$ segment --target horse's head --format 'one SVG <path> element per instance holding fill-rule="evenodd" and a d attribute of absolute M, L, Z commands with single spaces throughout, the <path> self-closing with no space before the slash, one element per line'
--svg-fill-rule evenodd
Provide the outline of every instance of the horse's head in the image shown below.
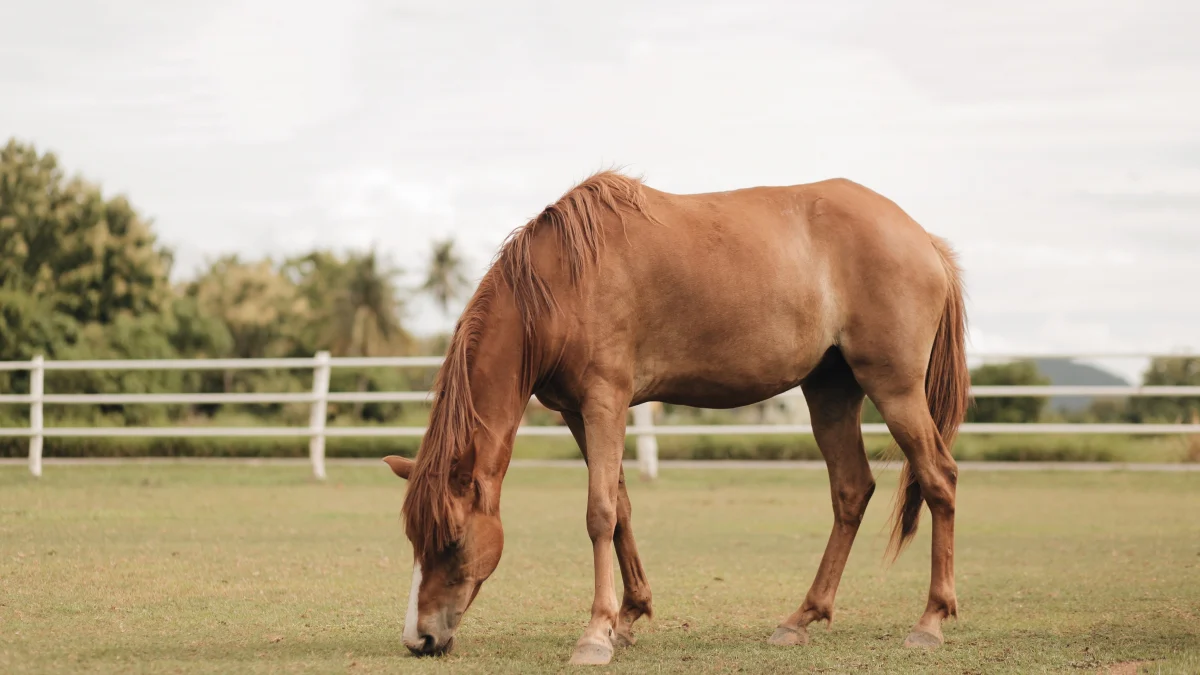
<path fill-rule="evenodd" d="M 416 655 L 435 655 L 445 653 L 451 649 L 455 632 L 465 612 L 476 597 L 482 584 L 498 566 L 503 546 L 503 531 L 499 515 L 482 485 L 472 477 L 470 466 L 455 466 L 436 519 L 425 509 L 408 509 L 407 533 L 414 547 L 414 569 L 403 633 L 404 644 Z M 383 458 L 396 475 L 408 480 L 415 466 L 412 460 L 395 456 Z M 450 536 L 432 537 L 427 535 L 428 528 L 439 527 Z M 435 524 L 432 520 L 450 521 Z"/>

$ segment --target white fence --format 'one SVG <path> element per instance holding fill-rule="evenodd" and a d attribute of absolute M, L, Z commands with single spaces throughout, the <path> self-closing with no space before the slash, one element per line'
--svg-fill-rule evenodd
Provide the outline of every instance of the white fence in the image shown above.
<path fill-rule="evenodd" d="M 0 427 L 0 437 L 29 437 L 29 469 L 36 477 L 42 474 L 42 450 L 45 437 L 307 437 L 314 477 L 325 479 L 325 439 L 331 437 L 420 437 L 426 428 L 413 426 L 326 427 L 328 402 L 429 402 L 430 392 L 329 392 L 331 368 L 381 367 L 436 368 L 442 363 L 442 357 L 333 358 L 325 351 L 312 358 L 55 361 L 35 357 L 32 361 L 0 362 L 0 371 L 29 371 L 30 394 L 0 394 L 0 404 L 30 405 L 30 427 Z M 46 394 L 44 391 L 45 371 L 118 370 L 249 370 L 254 369 L 302 369 L 314 371 L 312 393 Z M 44 427 L 43 405 L 154 404 L 244 404 L 305 403 L 312 405 L 308 427 Z M 633 409 L 634 424 L 627 429 L 635 437 L 641 471 L 651 478 L 657 475 L 657 435 L 747 435 L 812 433 L 810 424 L 727 425 L 655 425 L 651 408 L 644 404 Z M 1200 396 L 1200 386 L 975 386 L 971 392 L 974 397 L 998 397 L 1105 396 L 1111 397 Z M 960 432 L 970 434 L 1200 434 L 1200 424 L 965 424 Z M 978 354 L 971 357 L 991 361 L 1022 359 L 1139 359 L 1187 357 L 1191 354 L 1108 353 L 1104 354 Z M 522 425 L 517 434 L 532 436 L 570 436 L 567 427 Z M 884 424 L 863 424 L 864 434 L 888 434 Z M 803 396 L 798 388 L 780 397 Z"/>

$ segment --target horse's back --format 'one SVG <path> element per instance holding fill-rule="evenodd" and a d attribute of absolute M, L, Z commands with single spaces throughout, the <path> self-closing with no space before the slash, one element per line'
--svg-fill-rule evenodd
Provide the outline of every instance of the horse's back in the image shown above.
<path fill-rule="evenodd" d="M 932 292 L 944 286 L 944 273 L 929 234 L 893 201 L 857 183 L 842 178 L 792 186 L 747 188 L 727 192 L 677 195 L 649 190 L 650 211 L 663 223 L 625 229 L 632 242 L 625 263 L 635 269 L 650 297 L 683 293 L 688 301 L 722 315 L 730 312 L 747 320 L 768 320 L 759 314 L 803 315 L 804 324 L 841 325 L 855 311 L 850 304 L 897 302 L 891 292 L 908 292 L 914 288 Z M 684 282 L 678 289 L 663 289 L 662 273 Z"/>

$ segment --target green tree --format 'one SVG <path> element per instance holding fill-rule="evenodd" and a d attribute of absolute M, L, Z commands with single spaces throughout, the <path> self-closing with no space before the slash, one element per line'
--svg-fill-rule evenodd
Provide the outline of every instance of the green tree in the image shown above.
<path fill-rule="evenodd" d="M 1127 421 L 1129 414 L 1129 400 L 1125 398 L 1117 398 L 1106 397 L 1095 399 L 1089 406 L 1081 421 L 1096 423 L 1117 423 Z"/>
<path fill-rule="evenodd" d="M 278 357 L 287 355 L 293 350 L 296 328 L 310 318 L 308 304 L 297 287 L 268 260 L 242 262 L 237 255 L 228 255 L 215 260 L 204 273 L 186 286 L 186 297 L 193 299 L 199 312 L 221 319 L 229 336 L 228 352 L 222 355 L 242 358 Z"/>
<path fill-rule="evenodd" d="M 1200 423 L 1200 397 L 1138 397 L 1130 403 L 1130 413 L 1134 420 L 1140 422 L 1175 423 L 1183 422 L 1190 423 L 1194 421 Z M 1200 386 L 1200 357 L 1170 357 L 1154 359 L 1143 377 L 1143 386 Z"/>
<path fill-rule="evenodd" d="M 342 273 L 341 284 L 333 291 L 331 320 L 328 325 L 328 343 L 333 353 L 342 356 L 378 356 L 403 354 L 412 340 L 401 324 L 402 303 L 397 292 L 395 280 L 402 271 L 381 262 L 375 250 L 363 254 L 351 254 Z"/>
<path fill-rule="evenodd" d="M 39 296 L 26 291 L 0 287 L 0 360 L 27 360 L 36 355 L 58 356 L 76 339 L 80 329 L 80 324 L 68 315 L 57 311 L 54 299 L 48 294 Z"/>
<path fill-rule="evenodd" d="M 328 251 L 317 251 L 291 261 L 285 265 L 285 271 L 312 307 L 312 319 L 305 333 L 305 342 L 312 350 L 327 349 L 335 356 L 366 357 L 401 355 L 410 351 L 413 341 L 402 322 L 404 303 L 396 281 L 403 271 L 381 259 L 377 251 L 369 251 L 340 256 Z M 357 391 L 368 391 L 383 374 L 377 373 L 373 376 L 366 371 L 353 372 L 354 386 Z M 335 388 L 349 383 L 336 381 L 351 375 L 348 371 L 335 372 Z M 354 417 L 361 417 L 366 406 L 354 404 Z M 380 415 L 379 406 L 374 406 L 374 415 Z M 398 386 L 392 376 L 390 386 Z"/>
<path fill-rule="evenodd" d="M 1038 421 L 1047 402 L 1045 397 L 978 397 L 968 411 L 967 421 L 985 423 L 1029 423 Z M 1050 380 L 1041 374 L 1035 364 L 1029 361 L 1018 361 L 1010 363 L 982 365 L 971 372 L 972 385 L 983 386 L 1016 385 L 1030 386 L 1050 384 Z"/>
<path fill-rule="evenodd" d="M 173 300 L 168 277 L 172 260 L 170 253 L 158 244 L 148 221 L 141 218 L 124 196 L 105 198 L 99 187 L 78 177 L 67 180 L 52 153 L 39 154 L 35 148 L 11 140 L 0 152 L 0 287 L 50 300 L 55 310 L 82 323 L 109 323 L 122 313 L 137 315 L 163 312 Z"/>
<path fill-rule="evenodd" d="M 441 308 L 444 313 L 449 313 L 450 303 L 462 297 L 469 291 L 469 281 L 465 273 L 465 263 L 458 251 L 453 237 L 434 242 L 422 290 L 430 295 Z"/>
<path fill-rule="evenodd" d="M 297 349 L 300 354 L 310 356 L 319 351 L 330 349 L 329 340 L 332 330 L 330 324 L 333 320 L 333 299 L 345 282 L 345 260 L 328 250 L 316 250 L 284 261 L 280 271 L 295 287 L 308 306 L 310 318 L 301 327 L 297 335 Z"/>
<path fill-rule="evenodd" d="M 80 177 L 67 177 L 55 156 L 12 139 L 0 151 L 0 360 L 24 360 L 38 354 L 61 359 L 175 356 L 169 337 L 176 328 L 173 313 L 174 297 L 168 278 L 172 260 L 171 253 L 157 243 L 149 221 L 140 216 L 125 196 L 106 197 L 99 186 Z M 46 379 L 49 391 L 64 385 L 77 392 L 156 391 L 172 386 L 172 374 L 152 372 L 116 373 L 101 370 L 71 374 L 53 373 Z M 109 407 L 100 412 L 125 417 L 125 422 L 138 423 L 146 418 L 145 409 Z M 27 373 L 4 375 L 4 389 L 27 391 Z M 70 415 L 77 416 L 88 412 L 72 407 Z M 51 409 L 52 416 L 64 411 Z"/>
<path fill-rule="evenodd" d="M 196 316 L 204 323 L 192 324 L 199 332 L 191 336 L 205 342 L 214 356 L 245 358 L 283 357 L 295 354 L 301 332 L 312 317 L 307 301 L 296 285 L 269 260 L 243 262 L 234 254 L 217 259 L 197 278 L 186 285 L 184 297 L 194 303 Z M 233 392 L 236 388 L 234 371 L 225 371 L 222 390 Z M 266 373 L 246 373 L 245 382 L 261 382 Z M 222 322 L 223 332 L 202 317 L 212 317 Z"/>
<path fill-rule="evenodd" d="M 378 253 L 374 250 L 342 257 L 328 251 L 316 251 L 288 261 L 284 266 L 284 273 L 295 285 L 310 308 L 311 320 L 307 326 L 304 343 L 312 351 L 327 349 L 336 356 L 383 356 L 404 354 L 409 348 L 413 340 L 403 326 L 404 302 L 396 282 L 402 270 L 381 260 Z"/>
<path fill-rule="evenodd" d="M 77 340 L 59 355 L 64 359 L 169 359 L 178 356 L 170 340 L 176 329 L 175 318 L 170 312 L 161 314 L 145 314 L 138 316 L 128 313 L 119 314 L 110 324 L 89 323 L 80 332 Z M 184 374 L 178 371 L 101 370 L 47 372 L 46 389 L 53 391 L 122 394 L 179 392 L 183 389 Z M 106 418 L 117 424 L 134 425 L 152 425 L 164 421 L 169 408 L 157 405 L 100 405 L 93 409 L 93 422 L 99 422 Z M 84 409 L 58 410 L 56 414 L 77 417 L 88 412 Z"/>
<path fill-rule="evenodd" d="M 229 355 L 233 352 L 233 336 L 221 317 L 209 313 L 203 309 L 197 296 L 186 294 L 186 287 L 181 289 L 173 304 L 172 311 L 175 318 L 175 325 L 170 337 L 171 343 L 178 354 L 191 358 L 217 358 Z"/>

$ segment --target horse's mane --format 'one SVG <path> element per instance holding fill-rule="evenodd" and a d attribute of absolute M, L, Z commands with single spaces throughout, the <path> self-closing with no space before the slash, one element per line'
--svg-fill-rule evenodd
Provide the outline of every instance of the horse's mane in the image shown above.
<path fill-rule="evenodd" d="M 411 474 L 403 509 L 407 532 L 419 558 L 427 551 L 440 551 L 458 538 L 460 524 L 454 521 L 450 480 L 455 463 L 467 451 L 476 430 L 486 429 L 474 406 L 468 374 L 485 327 L 490 305 L 497 293 L 512 292 L 525 335 L 523 357 L 526 380 L 537 376 L 529 370 L 529 354 L 536 337 L 533 332 L 541 318 L 558 309 L 552 287 L 536 267 L 532 250 L 535 237 L 544 232 L 551 233 L 557 241 L 561 264 L 567 269 L 571 285 L 577 288 L 597 263 L 605 239 L 604 216 L 606 211 L 617 214 L 624 229 L 627 214 L 635 213 L 654 220 L 647 212 L 642 180 L 606 170 L 589 177 L 508 236 L 457 323 L 444 362 L 436 377 L 430 420 Z"/>

